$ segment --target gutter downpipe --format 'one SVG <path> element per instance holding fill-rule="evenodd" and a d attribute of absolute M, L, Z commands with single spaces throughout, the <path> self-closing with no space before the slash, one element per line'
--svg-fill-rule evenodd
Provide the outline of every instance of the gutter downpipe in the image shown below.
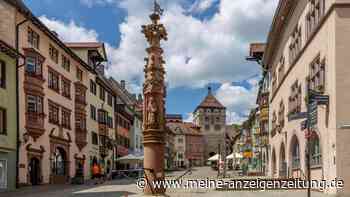
<path fill-rule="evenodd" d="M 17 148 L 16 153 L 16 164 L 17 162 L 16 169 L 16 188 L 19 188 L 19 151 L 20 147 L 19 132 L 19 81 L 18 83 L 19 75 L 18 69 L 24 65 L 19 65 L 19 61 L 17 57 L 16 62 L 16 124 L 17 128 L 16 137 L 16 144 Z M 17 24 L 16 27 L 16 36 L 15 45 L 17 53 L 19 53 L 19 27 L 28 21 L 28 19 L 24 19 L 24 20 Z"/>

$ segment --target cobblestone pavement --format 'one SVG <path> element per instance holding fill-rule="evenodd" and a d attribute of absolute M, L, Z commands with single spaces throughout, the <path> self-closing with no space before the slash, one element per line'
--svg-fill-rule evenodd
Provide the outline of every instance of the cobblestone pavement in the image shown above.
<path fill-rule="evenodd" d="M 135 184 L 135 180 L 115 180 L 99 185 L 90 184 L 82 185 L 49 185 L 43 186 L 22 188 L 16 191 L 7 193 L 0 193 L 0 197 L 122 197 L 126 196 L 130 197 L 139 196 L 143 196 L 141 190 L 138 190 Z M 288 197 L 306 197 L 306 191 L 256 191 L 252 192 L 224 191 L 216 191 L 213 189 L 194 189 L 190 190 L 182 189 L 167 189 L 167 195 L 171 197 L 194 197 L 198 196 L 219 197 Z M 184 176 L 184 179 L 216 178 L 217 174 L 218 173 L 206 167 L 195 168 L 191 174 Z M 182 175 L 185 171 L 179 171 L 168 174 L 168 179 L 173 179 Z M 313 193 L 312 197 L 330 197 L 329 195 L 325 195 L 321 193 Z"/>

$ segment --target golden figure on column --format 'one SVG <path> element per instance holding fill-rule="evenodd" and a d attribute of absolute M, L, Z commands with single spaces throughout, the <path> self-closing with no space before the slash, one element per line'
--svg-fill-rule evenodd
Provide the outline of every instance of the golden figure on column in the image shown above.
<path fill-rule="evenodd" d="M 144 97 L 143 114 L 144 157 L 145 176 L 149 183 L 155 180 L 164 180 L 164 153 L 165 149 L 164 145 L 165 133 L 165 98 L 166 92 L 164 82 L 164 77 L 165 73 L 164 66 L 165 63 L 162 57 L 163 51 L 160 45 L 160 40 L 167 40 L 167 33 L 165 28 L 162 24 L 158 24 L 163 11 L 155 0 L 154 7 L 154 12 L 149 16 L 153 23 L 142 26 L 142 32 L 145 36 L 150 46 L 146 50 L 148 54 L 148 58 L 145 58 L 146 62 L 144 71 L 145 73 L 145 80 L 143 90 Z M 160 195 L 165 193 L 165 188 L 155 188 L 150 184 L 146 184 L 144 191 L 145 194 L 153 194 Z"/>

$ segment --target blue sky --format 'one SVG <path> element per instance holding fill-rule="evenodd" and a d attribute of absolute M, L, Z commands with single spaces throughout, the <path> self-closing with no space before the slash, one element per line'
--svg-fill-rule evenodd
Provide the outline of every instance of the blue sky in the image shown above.
<path fill-rule="evenodd" d="M 251 108 L 255 106 L 256 85 L 259 78 L 260 70 L 258 66 L 244 60 L 250 42 L 265 41 L 273 11 L 277 0 L 239 0 L 235 1 L 227 0 L 159 0 L 165 10 L 165 14 L 162 20 L 168 29 L 169 35 L 169 41 L 164 44 L 168 85 L 167 104 L 167 113 L 182 113 L 186 119 L 191 117 L 189 115 L 207 94 L 207 87 L 211 86 L 216 96 L 228 108 L 228 122 L 239 122 L 243 120 Z M 143 80 L 142 70 L 146 44 L 145 40 L 140 32 L 140 25 L 147 23 L 152 4 L 152 0 L 39 0 L 23 0 L 26 4 L 44 23 L 57 32 L 64 41 L 101 41 L 107 43 L 107 51 L 109 58 L 109 74 L 119 80 L 127 80 L 131 90 L 136 93 L 140 93 Z M 252 11 L 245 11 L 248 7 Z"/>

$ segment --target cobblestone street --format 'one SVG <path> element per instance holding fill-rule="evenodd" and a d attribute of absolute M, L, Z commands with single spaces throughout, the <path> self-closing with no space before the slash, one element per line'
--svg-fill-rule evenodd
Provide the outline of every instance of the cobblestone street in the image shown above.
<path fill-rule="evenodd" d="M 33 187 L 22 188 L 14 192 L 6 193 L 0 193 L 0 197 L 96 197 L 94 196 L 103 197 L 112 197 L 135 196 L 143 196 L 142 191 L 137 189 L 135 182 L 135 180 L 114 180 L 101 185 L 95 185 L 91 183 L 84 185 L 77 186 L 75 185 L 52 185 Z M 194 189 L 190 190 L 180 189 L 167 189 L 167 195 L 173 197 L 194 196 L 237 197 L 301 197 L 306 196 L 306 191 L 259 191 L 251 192 L 229 191 L 216 191 L 213 189 Z M 216 172 L 207 167 L 203 167 L 199 168 L 195 168 L 191 174 L 184 176 L 184 179 L 191 179 L 212 178 L 216 178 Z M 184 173 L 184 171 L 179 171 L 168 174 L 169 179 L 173 178 L 174 179 Z M 313 193 L 312 197 L 327 197 L 329 196 L 319 193 Z"/>

